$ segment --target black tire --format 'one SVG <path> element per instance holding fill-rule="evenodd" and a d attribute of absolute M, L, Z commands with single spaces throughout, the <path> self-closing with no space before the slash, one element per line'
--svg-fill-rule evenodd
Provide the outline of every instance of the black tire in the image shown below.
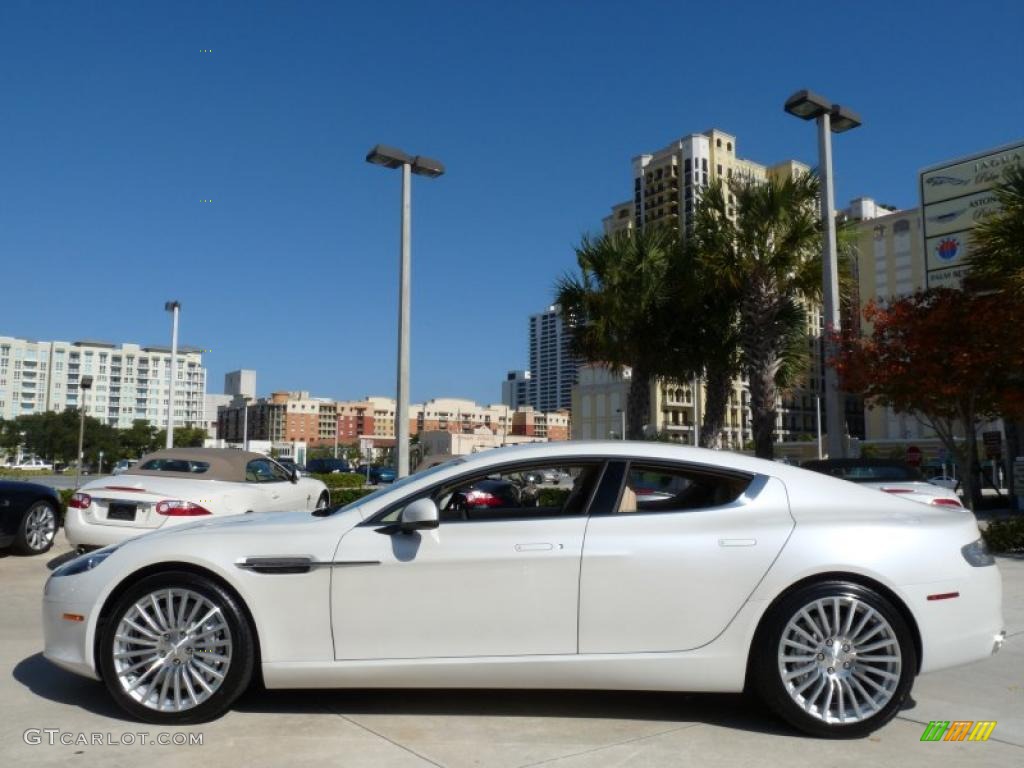
<path fill-rule="evenodd" d="M 14 543 L 14 548 L 18 553 L 31 556 L 46 553 L 52 548 L 60 522 L 58 510 L 49 502 L 42 499 L 33 503 L 26 511 L 22 518 Z M 40 514 L 53 526 L 45 533 L 38 528 Z"/>
<path fill-rule="evenodd" d="M 98 663 L 104 683 L 117 703 L 135 718 L 147 722 L 165 725 L 193 724 L 210 721 L 222 715 L 246 689 L 253 678 L 256 649 L 253 630 L 247 617 L 237 599 L 213 580 L 193 573 L 176 571 L 148 576 L 126 591 L 119 599 L 101 627 L 97 649 Z M 181 711 L 160 711 L 140 703 L 123 689 L 115 663 L 115 635 L 120 622 L 139 600 L 149 594 L 169 589 L 188 590 L 203 597 L 219 610 L 230 633 L 231 652 L 229 664 L 223 678 L 210 696 L 196 705 Z"/>
<path fill-rule="evenodd" d="M 868 587 L 847 581 L 827 581 L 803 587 L 786 596 L 772 608 L 759 629 L 751 655 L 750 680 L 756 693 L 776 714 L 800 731 L 820 738 L 860 738 L 887 724 L 899 711 L 910 692 L 917 669 L 917 655 L 911 631 L 903 616 L 888 599 Z M 833 703 L 838 713 L 838 696 L 832 693 L 841 688 L 847 700 L 855 685 L 877 697 L 881 696 L 865 677 L 892 687 L 887 701 L 877 703 L 877 711 L 859 718 L 851 711 L 851 721 L 829 722 L 819 714 L 810 714 L 795 698 L 810 699 L 819 684 L 825 685 L 820 706 L 811 700 L 811 707 L 830 716 Z M 834 636 L 821 639 L 810 659 L 784 662 L 780 655 L 786 633 L 790 620 L 797 620 L 801 609 L 824 598 L 829 607 L 823 619 L 815 610 L 807 611 L 821 625 L 822 633 Z M 848 635 L 863 637 L 871 628 L 871 624 L 857 636 L 846 624 L 845 618 L 853 614 L 855 626 L 868 612 L 856 613 L 856 603 L 877 611 L 889 627 L 859 645 L 865 649 L 858 664 L 857 642 L 844 643 Z M 795 691 L 791 693 L 784 678 L 787 669 L 791 675 L 801 664 L 805 670 L 808 664 L 815 665 L 814 669 L 791 681 Z M 898 647 L 898 662 L 868 662 L 872 658 L 894 658 L 893 647 Z M 889 641 L 886 649 L 867 650 L 884 638 Z M 809 684 L 807 697 L 795 692 L 805 682 Z M 838 597 L 839 622 L 831 617 Z M 829 623 L 840 625 L 838 640 Z M 810 653 L 804 649 L 792 653 Z M 866 700 L 864 710 L 871 711 Z"/>

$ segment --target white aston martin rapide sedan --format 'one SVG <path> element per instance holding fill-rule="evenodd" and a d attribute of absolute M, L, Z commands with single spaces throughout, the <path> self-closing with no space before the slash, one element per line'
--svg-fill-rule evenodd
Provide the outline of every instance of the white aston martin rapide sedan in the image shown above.
<path fill-rule="evenodd" d="M 43 595 L 46 658 L 67 670 L 103 681 L 113 698 L 135 718 L 165 724 L 201 722 L 221 715 L 256 677 L 269 689 L 381 687 L 612 689 L 735 692 L 750 688 L 791 725 L 819 737 L 864 735 L 889 721 L 907 698 L 916 675 L 985 658 L 1004 640 L 1000 575 L 970 511 L 927 506 L 806 470 L 738 455 L 657 443 L 610 441 L 551 443 L 498 449 L 440 464 L 339 509 L 235 516 L 168 528 L 73 559 L 53 572 Z"/>

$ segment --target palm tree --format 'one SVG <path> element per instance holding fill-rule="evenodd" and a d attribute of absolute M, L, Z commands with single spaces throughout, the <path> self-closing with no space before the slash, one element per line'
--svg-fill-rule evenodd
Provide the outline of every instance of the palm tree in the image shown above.
<path fill-rule="evenodd" d="M 668 228 L 650 227 L 637 232 L 621 232 L 594 238 L 586 236 L 575 250 L 580 274 L 565 274 L 556 285 L 556 301 L 573 328 L 573 351 L 586 361 L 605 364 L 616 371 L 629 366 L 633 371 L 626 406 L 627 436 L 631 439 L 644 439 L 644 426 L 650 419 L 650 384 L 653 377 L 664 372 L 669 329 L 665 319 L 670 307 L 672 264 L 678 253 L 673 232 Z"/>
<path fill-rule="evenodd" d="M 1003 182 L 992 190 L 1002 209 L 985 219 L 974 228 L 971 235 L 972 246 L 967 259 L 972 283 L 980 288 L 1006 291 L 1020 298 L 1024 298 L 1024 165 L 1016 165 L 1005 171 Z"/>
<path fill-rule="evenodd" d="M 735 218 L 727 216 L 723 189 L 712 186 L 705 194 L 707 201 L 697 228 L 701 259 L 726 291 L 735 292 L 738 313 L 739 363 L 748 380 L 756 456 L 773 458 L 777 395 L 794 383 L 806 354 L 806 307 L 821 295 L 820 231 L 815 205 L 819 190 L 817 177 L 807 173 L 793 178 L 763 182 L 733 181 L 727 189 L 734 196 Z"/>

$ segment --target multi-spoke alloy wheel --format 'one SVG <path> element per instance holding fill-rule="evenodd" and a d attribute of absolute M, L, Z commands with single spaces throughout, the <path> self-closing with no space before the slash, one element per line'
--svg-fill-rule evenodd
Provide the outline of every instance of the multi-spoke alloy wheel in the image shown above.
<path fill-rule="evenodd" d="M 868 718 L 883 709 L 893 697 L 900 679 L 902 659 L 898 640 L 892 627 L 881 613 L 855 597 L 845 595 L 815 600 L 801 608 L 785 627 L 778 649 L 778 670 L 793 701 L 810 715 L 827 723 L 850 723 Z"/>
<path fill-rule="evenodd" d="M 753 678 L 763 698 L 781 715 L 796 727 L 818 736 L 862 736 L 891 720 L 908 694 L 916 671 L 916 653 L 905 619 L 884 597 L 856 583 L 829 582 L 802 588 L 779 603 L 765 621 L 754 656 Z"/>
<path fill-rule="evenodd" d="M 221 685 L 233 659 L 231 633 L 219 607 L 203 596 L 190 590 L 169 588 L 151 593 L 136 601 L 119 622 L 114 638 L 113 650 L 114 666 L 123 691 L 144 706 L 153 710 L 179 712 L 196 706 L 207 700 Z"/>
<path fill-rule="evenodd" d="M 218 586 L 196 575 L 183 573 L 148 578 L 124 595 L 115 608 L 106 628 L 100 658 L 104 681 L 122 706 L 143 719 L 165 723 L 198 722 L 221 714 L 248 684 L 253 668 L 253 642 L 248 624 L 232 598 Z"/>
<path fill-rule="evenodd" d="M 40 554 L 49 550 L 52 546 L 57 531 L 57 514 L 51 505 L 43 500 L 32 505 L 24 518 L 18 541 L 18 549 L 26 554 Z"/>

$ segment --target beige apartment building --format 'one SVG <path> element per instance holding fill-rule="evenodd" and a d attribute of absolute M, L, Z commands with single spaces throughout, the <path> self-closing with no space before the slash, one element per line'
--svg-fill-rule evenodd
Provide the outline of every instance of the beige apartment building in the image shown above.
<path fill-rule="evenodd" d="M 632 160 L 633 199 L 616 204 L 602 222 L 605 234 L 657 225 L 669 226 L 685 236 L 692 231 L 693 214 L 701 194 L 715 181 L 786 179 L 810 172 L 810 167 L 793 159 L 767 165 L 737 155 L 737 137 L 715 128 L 701 133 L 690 134 L 653 153 L 639 155 Z M 821 346 L 822 316 L 818 306 L 807 311 L 807 327 L 810 362 L 804 383 L 779 397 L 776 432 L 778 441 L 804 440 L 817 433 L 817 405 L 823 382 Z M 585 375 L 581 369 L 573 400 L 573 436 L 598 438 L 621 434 L 622 426 L 609 414 L 621 407 L 613 404 L 617 389 L 629 386 L 608 371 L 590 369 Z M 652 382 L 650 428 L 679 441 L 694 444 L 695 423 L 699 422 L 705 392 L 701 381 L 681 383 L 659 380 Z M 727 410 L 727 421 L 719 440 L 724 447 L 739 448 L 752 440 L 746 383 L 739 377 L 733 383 Z M 863 418 L 859 403 L 852 398 L 845 408 L 849 432 L 862 434 Z M 726 188 L 727 215 L 734 216 L 733 195 Z"/>

